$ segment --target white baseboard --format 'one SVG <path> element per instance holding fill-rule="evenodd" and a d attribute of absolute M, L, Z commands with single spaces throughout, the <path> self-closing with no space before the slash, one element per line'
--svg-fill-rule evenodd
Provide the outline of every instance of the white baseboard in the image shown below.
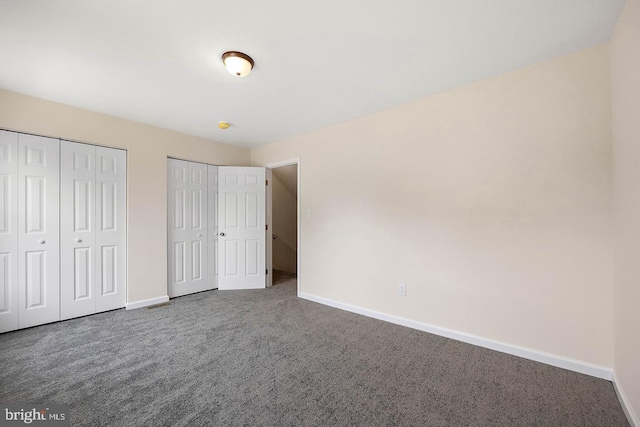
<path fill-rule="evenodd" d="M 130 302 L 126 303 L 126 310 L 129 310 L 142 308 L 155 305 L 164 303 L 169 301 L 169 296 L 160 296 L 162 297 L 157 297 L 145 300 Z"/>
<path fill-rule="evenodd" d="M 631 427 L 640 427 L 640 420 L 636 414 L 631 406 L 629 401 L 619 383 L 617 378 L 615 374 L 613 381 L 615 391 L 621 404 L 623 410 L 626 416 Z"/>
<path fill-rule="evenodd" d="M 339 302 L 322 297 L 300 292 L 299 297 L 325 305 L 400 325 L 456 340 L 535 361 L 611 381 L 613 380 L 613 372 L 611 368 L 601 366 L 578 360 L 552 354 L 518 346 L 492 340 L 470 334 L 386 314 L 372 310 Z"/>

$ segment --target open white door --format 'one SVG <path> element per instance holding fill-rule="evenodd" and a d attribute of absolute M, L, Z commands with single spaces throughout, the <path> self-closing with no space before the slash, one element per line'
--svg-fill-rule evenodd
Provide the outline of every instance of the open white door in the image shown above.
<path fill-rule="evenodd" d="M 265 169 L 261 167 L 218 167 L 219 177 L 218 183 L 219 187 L 219 239 L 218 286 L 221 290 L 266 288 L 266 240 Z"/>
<path fill-rule="evenodd" d="M 272 170 L 266 167 L 266 178 L 267 182 L 266 191 L 266 265 L 267 272 L 266 281 L 266 287 L 271 287 L 273 284 L 273 253 L 272 249 L 273 233 L 273 214 L 272 193 L 273 185 L 268 185 L 273 182 L 272 180 Z"/>

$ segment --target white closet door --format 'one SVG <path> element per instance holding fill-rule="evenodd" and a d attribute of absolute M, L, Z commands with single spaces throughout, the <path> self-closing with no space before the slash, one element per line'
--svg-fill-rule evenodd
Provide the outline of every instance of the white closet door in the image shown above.
<path fill-rule="evenodd" d="M 61 320 L 96 313 L 96 264 L 95 260 L 96 240 L 96 147 L 91 145 L 61 141 L 60 147 L 61 153 L 60 161 L 61 173 L 60 187 L 61 191 L 61 222 L 60 267 L 61 288 L 60 292 Z"/>
<path fill-rule="evenodd" d="M 19 236 L 18 247 L 19 327 L 22 328 L 60 320 L 59 280 L 59 143 L 56 139 L 20 134 L 19 139 L 18 171 L 19 175 L 18 194 L 18 218 Z"/>
<path fill-rule="evenodd" d="M 0 333 L 18 328 L 18 237 L 17 214 L 18 150 L 18 134 L 13 132 L 0 131 Z"/>
<path fill-rule="evenodd" d="M 209 282 L 212 289 L 218 289 L 218 167 L 210 165 L 208 167 L 208 258 Z"/>
<path fill-rule="evenodd" d="M 168 268 L 169 272 L 168 283 L 168 291 L 170 298 L 188 293 L 188 266 L 191 262 L 189 248 L 189 227 L 187 223 L 190 214 L 188 198 L 189 188 L 189 162 L 172 159 L 168 159 Z"/>
<path fill-rule="evenodd" d="M 189 240 L 191 255 L 191 263 L 189 266 L 190 292 L 197 292 L 212 289 L 212 287 L 209 283 L 208 270 L 208 214 L 208 173 L 206 164 L 189 162 L 189 176 L 190 180 L 189 185 L 190 219 L 187 223 L 189 227 Z"/>
<path fill-rule="evenodd" d="M 95 147 L 96 153 L 96 236 L 95 254 L 96 276 L 95 286 L 96 304 L 96 312 L 105 311 L 124 307 L 126 302 L 126 180 L 127 162 L 126 151 L 102 147 Z"/>
<path fill-rule="evenodd" d="M 266 288 L 265 222 L 266 217 L 265 206 L 265 168 L 253 167 L 224 167 L 220 166 L 219 171 L 219 268 L 218 284 L 219 289 L 241 289 Z"/>
<path fill-rule="evenodd" d="M 206 290 L 213 289 L 213 284 L 209 281 L 208 268 L 208 176 L 207 165 L 199 163 L 169 159 L 168 164 L 168 250 L 169 276 L 168 290 L 170 298 Z"/>

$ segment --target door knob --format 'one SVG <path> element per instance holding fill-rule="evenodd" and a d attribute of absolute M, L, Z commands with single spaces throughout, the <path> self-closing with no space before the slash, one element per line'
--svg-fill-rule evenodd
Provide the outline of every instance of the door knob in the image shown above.
<path fill-rule="evenodd" d="M 197 234 L 197 237 L 203 237 L 203 235 L 201 234 Z"/>
<path fill-rule="evenodd" d="M 219 235 L 223 237 L 225 236 L 225 233 L 224 232 L 220 232 Z"/>
<path fill-rule="evenodd" d="M 76 237 L 75 242 L 82 242 L 82 239 L 78 238 L 77 239 Z"/>
<path fill-rule="evenodd" d="M 45 242 L 45 240 L 38 240 L 39 245 L 40 244 L 44 244 Z"/>

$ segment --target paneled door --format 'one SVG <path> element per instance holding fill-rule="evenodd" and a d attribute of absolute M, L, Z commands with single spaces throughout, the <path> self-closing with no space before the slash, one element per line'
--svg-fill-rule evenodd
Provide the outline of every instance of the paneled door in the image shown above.
<path fill-rule="evenodd" d="M 126 299 L 126 151 L 66 141 L 61 141 L 61 299 L 61 318 L 66 319 L 124 307 Z"/>
<path fill-rule="evenodd" d="M 218 289 L 218 166 L 208 165 L 208 258 L 209 282 L 212 289 Z"/>
<path fill-rule="evenodd" d="M 0 333 L 18 328 L 18 229 L 17 203 L 18 161 L 18 134 L 13 132 L 0 131 Z"/>
<path fill-rule="evenodd" d="M 95 261 L 96 235 L 96 195 L 95 187 L 96 175 L 95 146 L 84 144 L 61 141 L 61 224 L 61 249 L 60 253 L 61 269 L 61 320 L 95 313 L 96 265 Z"/>
<path fill-rule="evenodd" d="M 59 140 L 24 134 L 18 134 L 18 142 L 18 278 L 19 328 L 27 327 L 59 320 L 60 316 L 59 285 Z"/>
<path fill-rule="evenodd" d="M 266 288 L 266 251 L 265 232 L 266 228 L 265 201 L 265 168 L 257 167 L 227 167 L 219 166 L 219 189 L 219 244 L 218 283 L 219 289 L 243 289 Z"/>
<path fill-rule="evenodd" d="M 209 280 L 208 267 L 208 224 L 207 220 L 208 204 L 208 174 L 207 165 L 198 163 L 172 159 L 168 159 L 168 258 L 169 267 L 168 290 L 170 298 L 206 290 L 213 289 Z"/>
<path fill-rule="evenodd" d="M 190 254 L 188 250 L 189 232 L 188 220 L 189 214 L 189 203 L 188 199 L 189 187 L 188 173 L 189 169 L 189 162 L 173 159 L 168 159 L 168 283 L 168 292 L 170 297 L 186 294 L 189 284 L 187 267 L 190 263 Z"/>
<path fill-rule="evenodd" d="M 95 254 L 96 276 L 95 282 L 96 312 L 100 312 L 124 307 L 126 302 L 126 185 L 127 151 L 102 147 L 95 147 L 96 153 L 96 239 Z"/>

